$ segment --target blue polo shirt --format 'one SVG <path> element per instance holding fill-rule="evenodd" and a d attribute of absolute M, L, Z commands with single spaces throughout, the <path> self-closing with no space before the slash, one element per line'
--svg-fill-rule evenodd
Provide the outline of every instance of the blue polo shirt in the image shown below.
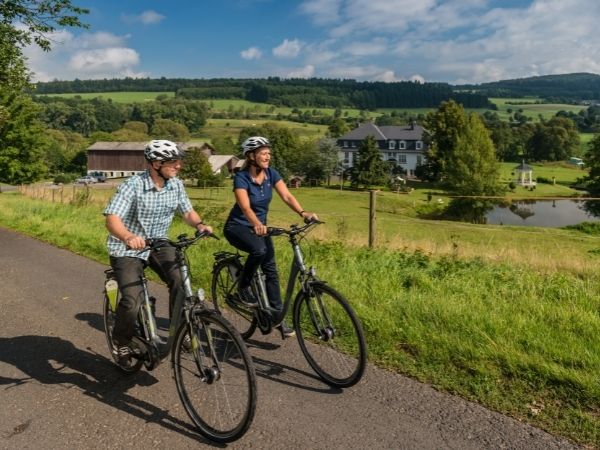
<path fill-rule="evenodd" d="M 282 179 L 279 173 L 273 168 L 266 169 L 265 177 L 262 184 L 258 184 L 251 176 L 248 170 L 238 171 L 234 177 L 233 187 L 234 191 L 237 189 L 245 189 L 248 193 L 251 208 L 261 222 L 266 225 L 269 207 L 273 194 L 273 186 Z M 229 215 L 227 222 L 251 227 L 251 224 L 243 213 L 240 207 L 236 202 Z"/>

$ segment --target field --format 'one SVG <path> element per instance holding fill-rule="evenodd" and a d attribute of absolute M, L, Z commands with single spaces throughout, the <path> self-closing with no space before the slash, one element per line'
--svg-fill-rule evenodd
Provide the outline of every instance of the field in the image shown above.
<path fill-rule="evenodd" d="M 236 142 L 239 135 L 240 130 L 245 127 L 258 126 L 268 122 L 274 122 L 274 120 L 260 119 L 208 119 L 206 126 L 202 128 L 202 131 L 194 135 L 195 138 L 201 138 L 209 141 L 215 137 L 230 137 Z M 328 126 L 287 121 L 275 121 L 278 125 L 288 128 L 295 134 L 301 138 L 319 138 L 325 136 Z"/>
<path fill-rule="evenodd" d="M 499 98 L 490 98 L 491 101 L 498 106 L 498 110 L 496 111 L 502 120 L 508 120 L 510 115 L 508 111 L 510 108 L 513 114 L 521 109 L 524 115 L 530 117 L 535 121 L 539 121 L 540 116 L 547 120 L 556 115 L 556 113 L 562 110 L 577 113 L 586 107 L 581 105 L 561 104 L 540 104 L 534 103 L 538 100 L 534 98 L 529 99 L 523 98 L 519 99 Z M 510 104 L 512 103 L 531 102 L 526 104 Z"/>
<path fill-rule="evenodd" d="M 600 371 L 600 277 L 596 274 L 600 256 L 598 237 L 572 230 L 493 226 L 418 219 L 419 211 L 435 207 L 448 199 L 435 191 L 431 203 L 427 199 L 427 189 L 417 189 L 410 194 L 378 193 L 376 248 L 367 249 L 368 193 L 344 189 L 302 188 L 293 191 L 305 209 L 317 211 L 325 223 L 303 242 L 307 263 L 316 265 L 320 276 L 345 293 L 361 318 L 367 337 L 371 362 L 405 374 L 547 430 L 595 447 L 600 441 L 600 387 L 597 382 Z M 100 212 L 112 190 L 94 190 L 94 200 L 86 204 L 57 203 L 10 194 L 0 194 L 0 223 L 107 264 L 104 240 L 106 234 Z M 206 220 L 221 234 L 223 221 L 233 201 L 230 186 L 218 189 L 188 189 L 192 199 Z M 191 252 L 194 285 L 209 286 L 212 252 L 230 248 L 225 240 L 203 243 Z M 278 200 L 273 201 L 270 224 L 285 226 L 299 219 Z M 289 249 L 282 239 L 276 239 L 277 257 L 282 272 L 290 263 Z M 177 220 L 171 233 L 173 237 L 187 229 Z"/>

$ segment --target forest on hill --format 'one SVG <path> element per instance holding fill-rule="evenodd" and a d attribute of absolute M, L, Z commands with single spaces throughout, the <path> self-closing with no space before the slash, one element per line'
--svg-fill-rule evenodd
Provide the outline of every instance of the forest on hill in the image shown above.
<path fill-rule="evenodd" d="M 490 103 L 486 95 L 478 93 L 456 91 L 448 83 L 422 83 L 407 81 L 388 83 L 330 79 L 282 79 L 275 76 L 264 79 L 166 79 L 134 78 L 93 80 L 54 81 L 37 83 L 35 93 L 46 94 L 135 91 L 175 92 L 176 96 L 194 100 L 221 99 L 238 99 L 291 107 L 310 107 L 353 108 L 371 110 L 378 108 L 425 108 L 436 107 L 443 101 L 454 100 L 469 108 L 488 108 Z"/>
<path fill-rule="evenodd" d="M 522 97 L 539 97 L 547 102 L 566 103 L 600 100 L 600 75 L 589 73 L 573 73 L 571 74 L 551 75 L 505 80 L 483 84 L 455 86 L 459 89 L 491 97 L 517 98 Z"/>

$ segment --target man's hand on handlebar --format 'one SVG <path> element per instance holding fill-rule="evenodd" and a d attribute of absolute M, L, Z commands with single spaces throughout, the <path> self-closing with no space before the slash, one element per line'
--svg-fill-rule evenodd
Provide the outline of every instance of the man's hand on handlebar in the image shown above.
<path fill-rule="evenodd" d="M 198 224 L 196 227 L 197 231 L 207 234 L 211 234 L 213 233 L 213 229 L 211 226 L 203 224 Z"/>
<path fill-rule="evenodd" d="M 141 250 L 145 248 L 146 247 L 146 243 L 145 239 L 140 236 L 133 234 L 129 236 L 123 241 L 128 249 L 135 250 Z"/>

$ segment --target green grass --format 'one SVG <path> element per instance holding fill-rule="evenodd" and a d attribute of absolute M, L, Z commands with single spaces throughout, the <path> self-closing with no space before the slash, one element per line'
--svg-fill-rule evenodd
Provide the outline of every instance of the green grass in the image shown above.
<path fill-rule="evenodd" d="M 564 271 L 521 261 L 537 248 L 541 259 L 575 263 L 578 258 L 592 259 L 597 268 L 597 255 L 589 250 L 599 247 L 595 236 L 574 230 L 481 226 L 414 219 L 415 211 L 427 204 L 424 190 L 408 195 L 381 193 L 377 204 L 390 212 L 378 211 L 378 247 L 370 250 L 354 238 L 366 235 L 368 195 L 361 192 L 301 188 L 293 191 L 306 209 L 319 211 L 327 223 L 303 242 L 307 263 L 316 265 L 319 275 L 346 294 L 364 324 L 372 363 L 410 376 L 545 429 L 592 446 L 600 444 L 600 385 L 597 380 L 600 373 L 600 278 L 595 270 L 580 270 L 575 265 Z M 10 227 L 107 264 L 101 202 L 81 207 L 29 199 L 18 195 L 0 195 L 0 225 Z M 190 195 L 209 223 L 216 225 L 218 234 L 233 199 L 228 188 L 217 190 L 190 189 Z M 204 241 L 190 251 L 195 286 L 209 287 L 213 251 L 230 248 L 225 241 Z M 284 226 L 298 219 L 279 201 L 274 202 L 270 223 Z M 291 254 L 284 239 L 275 240 L 281 275 L 289 266 Z M 517 252 L 513 258 L 494 260 L 508 243 Z M 424 243 L 420 250 L 396 243 L 397 239 Z M 172 230 L 172 237 L 188 229 L 177 219 Z M 468 245 L 476 253 L 469 255 L 462 251 Z"/>
<path fill-rule="evenodd" d="M 268 122 L 274 122 L 274 120 L 260 119 L 208 119 L 206 126 L 202 128 L 201 132 L 196 134 L 195 137 L 202 138 L 210 140 L 218 136 L 229 136 L 236 142 L 242 128 L 254 126 L 260 126 Z M 279 125 L 291 129 L 296 135 L 302 138 L 319 138 L 325 136 L 328 126 L 286 121 L 275 121 Z"/>
<path fill-rule="evenodd" d="M 490 98 L 490 101 L 497 105 L 498 110 L 496 111 L 502 120 L 508 120 L 510 115 L 507 109 L 511 109 L 513 114 L 521 109 L 524 115 L 532 118 L 534 122 L 539 121 L 540 114 L 546 120 L 556 115 L 556 113 L 562 110 L 576 113 L 586 108 L 580 105 L 560 104 L 544 103 L 540 104 L 534 103 L 538 100 L 534 98 L 526 99 Z M 510 102 L 514 102 L 518 103 L 523 102 L 531 102 L 526 104 L 510 104 Z"/>

